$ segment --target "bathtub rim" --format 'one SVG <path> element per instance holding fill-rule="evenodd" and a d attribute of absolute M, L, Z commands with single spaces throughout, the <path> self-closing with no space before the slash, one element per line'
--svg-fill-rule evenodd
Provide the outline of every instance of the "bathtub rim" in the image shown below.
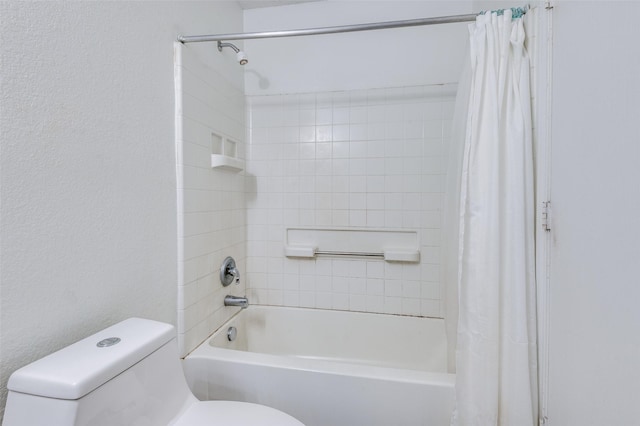
<path fill-rule="evenodd" d="M 195 349 L 184 358 L 183 362 L 194 360 L 212 359 L 235 364 L 244 364 L 328 374 L 374 379 L 391 380 L 406 383 L 415 383 L 446 387 L 453 387 L 455 383 L 455 373 L 434 372 L 367 365 L 345 362 L 300 357 L 292 355 L 271 354 L 230 349 L 213 346 L 209 343 L 217 334 L 223 332 L 224 328 L 229 326 L 243 311 L 239 310 L 209 336 Z M 334 311 L 326 309 L 275 306 L 263 305 L 252 305 L 255 309 L 280 310 L 297 310 Z M 393 315 L 363 312 L 339 311 L 356 314 L 373 315 Z"/>

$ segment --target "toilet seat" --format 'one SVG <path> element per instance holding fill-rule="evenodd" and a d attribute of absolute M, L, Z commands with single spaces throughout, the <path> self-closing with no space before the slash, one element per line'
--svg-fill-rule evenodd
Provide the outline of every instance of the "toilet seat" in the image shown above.
<path fill-rule="evenodd" d="M 257 404 L 243 402 L 227 401 L 199 401 L 191 405 L 187 410 L 172 426 L 204 426 L 221 425 L 225 426 L 229 425 L 252 426 L 305 426 L 301 422 L 289 415 L 276 409 Z"/>

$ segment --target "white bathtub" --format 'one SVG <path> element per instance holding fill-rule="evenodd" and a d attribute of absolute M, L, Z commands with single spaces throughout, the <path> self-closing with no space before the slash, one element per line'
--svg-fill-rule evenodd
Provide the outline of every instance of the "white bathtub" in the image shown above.
<path fill-rule="evenodd" d="M 235 316 L 184 360 L 185 375 L 196 397 L 205 400 L 225 399 L 259 403 L 285 411 L 309 426 L 404 425 L 448 426 L 453 405 L 455 375 L 446 373 L 446 341 L 443 320 L 436 319 L 297 308 L 252 306 Z M 237 328 L 237 339 L 231 343 L 227 338 L 227 329 L 232 326 Z"/>

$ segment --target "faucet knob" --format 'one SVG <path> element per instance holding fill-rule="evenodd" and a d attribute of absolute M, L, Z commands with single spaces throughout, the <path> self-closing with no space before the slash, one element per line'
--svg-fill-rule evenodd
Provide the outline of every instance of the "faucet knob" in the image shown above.
<path fill-rule="evenodd" d="M 231 257 L 227 257 L 223 262 L 220 271 L 220 278 L 221 282 L 225 287 L 229 285 L 235 281 L 238 285 L 240 278 L 240 273 L 236 266 L 235 260 Z"/>
<path fill-rule="evenodd" d="M 239 284 L 240 278 L 240 273 L 237 268 L 238 267 L 234 267 L 230 269 L 227 272 L 233 276 L 235 280 L 236 284 Z"/>

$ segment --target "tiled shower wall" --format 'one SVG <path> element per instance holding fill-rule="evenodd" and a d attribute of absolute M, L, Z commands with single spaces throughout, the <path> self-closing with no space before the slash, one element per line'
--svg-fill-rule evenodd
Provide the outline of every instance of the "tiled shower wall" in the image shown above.
<path fill-rule="evenodd" d="M 247 98 L 250 140 L 249 161 L 247 165 L 247 285 L 250 302 L 260 304 L 310 307 L 436 317 L 442 317 L 441 224 L 447 141 L 453 113 L 455 84 L 293 95 L 253 96 Z M 335 258 L 297 259 L 283 257 L 284 235 L 287 227 L 409 229 L 418 231 L 421 255 L 420 263 L 399 263 L 353 258 Z"/>
<path fill-rule="evenodd" d="M 211 67 L 203 64 L 187 46 L 176 43 L 176 138 L 178 203 L 178 337 L 181 354 L 186 355 L 239 309 L 222 306 L 225 294 L 244 295 L 244 282 L 225 288 L 220 284 L 219 269 L 225 256 L 234 256 L 241 271 L 245 270 L 246 239 L 245 234 L 245 172 L 236 173 L 211 168 L 212 133 L 232 140 L 237 143 L 238 158 L 244 159 L 246 150 L 245 143 L 245 98 L 243 93 L 235 88 Z"/>

